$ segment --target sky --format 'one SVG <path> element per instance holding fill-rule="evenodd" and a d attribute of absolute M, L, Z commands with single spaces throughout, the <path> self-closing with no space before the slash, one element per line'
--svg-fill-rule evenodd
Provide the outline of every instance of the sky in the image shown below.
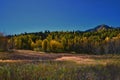
<path fill-rule="evenodd" d="M 120 26 L 120 0 L 0 0 L 0 32 L 4 32 L 6 34 L 15 34 L 27 32 L 36 32 L 48 30 L 53 31 L 62 31 L 60 30 L 66 31 L 79 30 L 83 31 L 97 26 L 97 25 L 104 24 L 117 27 Z"/>

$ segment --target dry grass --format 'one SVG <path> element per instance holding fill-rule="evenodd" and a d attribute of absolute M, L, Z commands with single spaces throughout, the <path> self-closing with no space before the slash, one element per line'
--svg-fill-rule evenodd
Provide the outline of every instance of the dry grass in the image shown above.
<path fill-rule="evenodd" d="M 44 53 L 32 51 L 24 50 L 17 50 L 17 51 L 10 53 L 6 52 L 2 53 L 0 53 L 0 80 L 120 80 L 120 56 L 118 55 L 88 55 L 74 54 L 56 53 L 58 54 L 48 53 Z"/>
<path fill-rule="evenodd" d="M 53 53 L 46 53 L 33 51 L 27 50 L 16 50 L 12 53 L 6 53 L 8 52 L 4 53 L 2 53 L 4 52 L 0 53 L 0 62 L 3 62 L 1 63 L 6 62 L 33 62 L 38 61 L 36 62 L 41 61 L 47 60 L 58 61 L 70 61 L 75 62 L 79 64 L 100 64 L 104 65 L 108 63 L 116 61 L 118 62 L 120 61 L 120 57 L 119 55 L 115 56 L 117 55 L 91 55 L 77 54 L 61 53 L 55 53 L 57 54 Z"/>

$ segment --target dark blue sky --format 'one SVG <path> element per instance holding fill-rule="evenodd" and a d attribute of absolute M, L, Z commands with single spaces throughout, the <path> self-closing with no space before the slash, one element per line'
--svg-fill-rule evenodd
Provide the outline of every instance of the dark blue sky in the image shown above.
<path fill-rule="evenodd" d="M 112 26 L 120 26 L 120 0 L 0 0 L 0 31 L 5 33 L 8 34 L 12 34 L 24 32 L 32 32 L 48 30 L 52 31 L 59 30 L 84 30 L 95 27 L 96 26 L 100 24 L 106 24 Z"/>

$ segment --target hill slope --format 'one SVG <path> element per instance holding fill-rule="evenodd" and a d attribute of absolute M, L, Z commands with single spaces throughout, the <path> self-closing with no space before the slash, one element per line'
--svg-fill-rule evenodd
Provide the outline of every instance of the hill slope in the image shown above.
<path fill-rule="evenodd" d="M 86 30 L 86 32 L 90 32 L 101 31 L 111 29 L 116 29 L 114 28 L 104 24 L 101 25 L 98 25 L 98 26 L 92 29 Z"/>

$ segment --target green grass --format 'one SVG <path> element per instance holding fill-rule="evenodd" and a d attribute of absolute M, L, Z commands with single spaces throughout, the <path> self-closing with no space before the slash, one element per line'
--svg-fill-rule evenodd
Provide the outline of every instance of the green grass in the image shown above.
<path fill-rule="evenodd" d="M 26 63 L 0 63 L 0 80 L 120 80 L 120 62 L 115 62 L 109 63 L 105 65 L 82 65 L 71 62 L 65 62 L 49 61 L 41 61 L 43 62 Z"/>

